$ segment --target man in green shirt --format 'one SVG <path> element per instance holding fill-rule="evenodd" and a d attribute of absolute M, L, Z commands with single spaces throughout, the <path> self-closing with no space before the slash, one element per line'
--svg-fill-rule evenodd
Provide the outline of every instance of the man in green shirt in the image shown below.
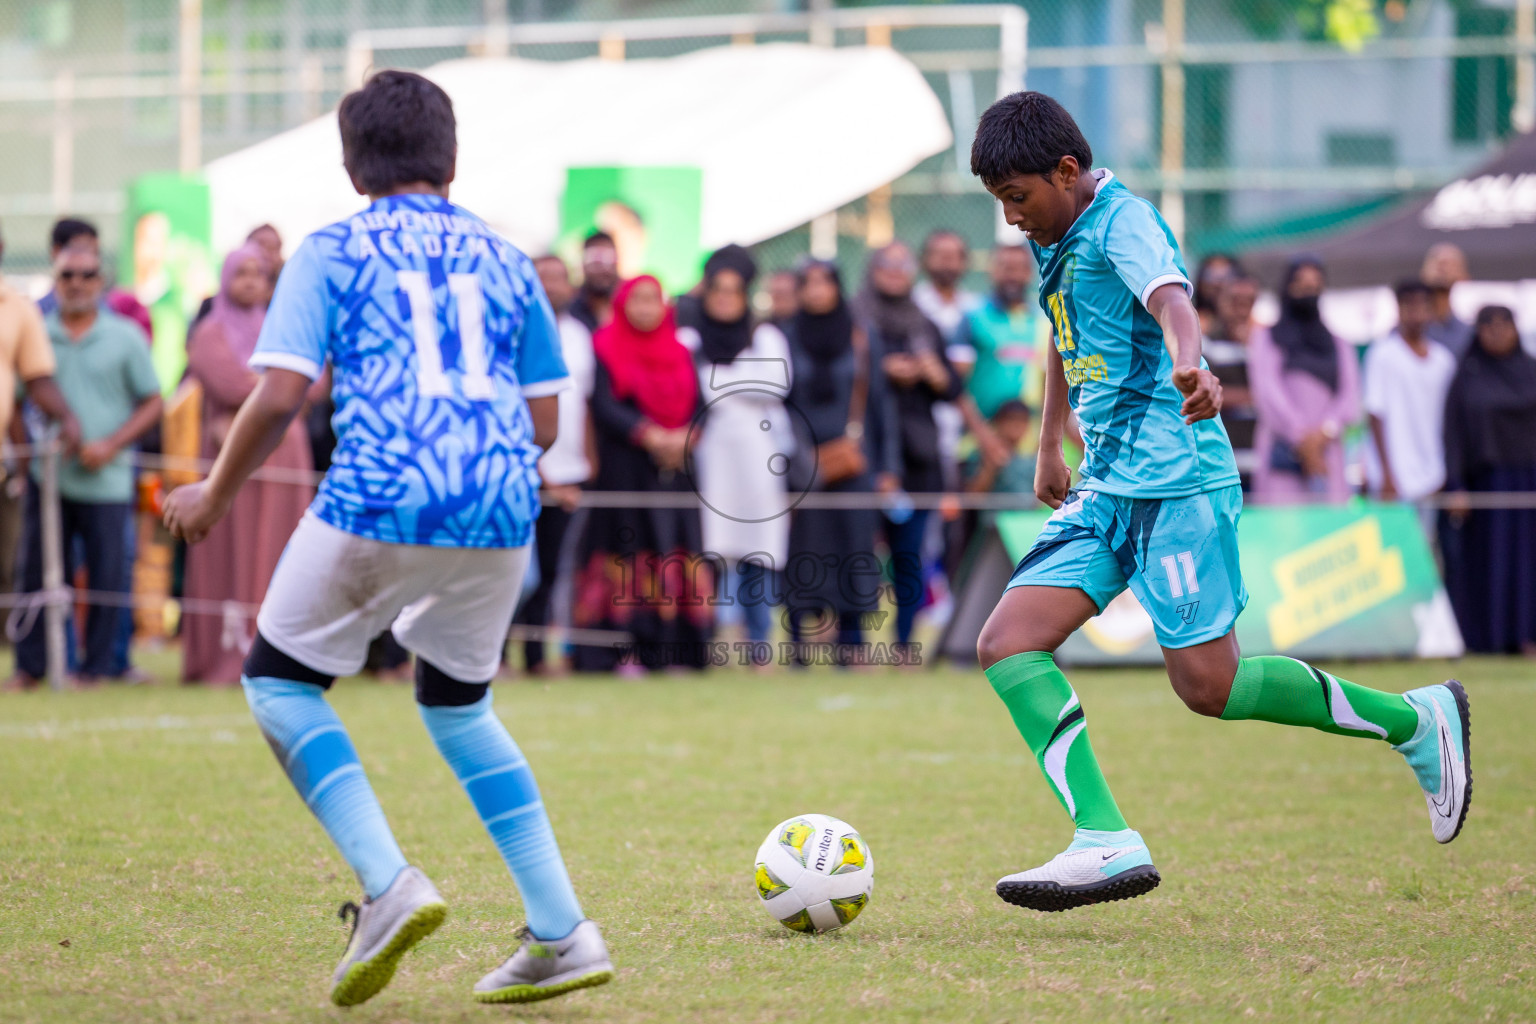
<path fill-rule="evenodd" d="M 983 418 L 991 419 L 1006 402 L 1018 399 L 1037 412 L 1041 402 L 1047 346 L 1042 321 L 1025 301 L 1030 278 L 1032 258 L 1023 246 L 998 246 L 994 251 L 991 265 L 992 291 L 980 307 L 967 314 L 965 339 L 975 351 L 975 362 L 966 387 Z"/>
<path fill-rule="evenodd" d="M 162 415 L 161 389 L 140 330 L 131 322 L 101 307 L 103 283 L 99 253 L 85 246 L 62 249 L 54 265 L 58 308 L 45 319 L 56 362 L 55 380 L 79 420 L 82 443 L 77 453 L 61 459 L 59 478 L 66 578 L 73 576 L 72 553 L 77 543 L 81 546 L 91 591 L 126 595 L 132 584 L 125 551 L 127 524 L 133 512 L 134 484 L 130 448 Z M 92 604 L 88 611 L 79 676 L 86 683 L 112 674 L 112 641 L 124 607 Z M 40 460 L 32 460 L 33 483 L 27 497 L 23 591 L 42 590 Z M 36 620 L 16 643 L 17 674 L 24 681 L 40 678 L 46 671 L 43 630 Z"/>

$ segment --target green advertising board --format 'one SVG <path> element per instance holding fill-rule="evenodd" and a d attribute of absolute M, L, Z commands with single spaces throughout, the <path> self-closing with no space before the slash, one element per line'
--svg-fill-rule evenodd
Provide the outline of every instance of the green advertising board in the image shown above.
<path fill-rule="evenodd" d="M 1416 511 L 1405 505 L 1356 502 L 1343 506 L 1254 507 L 1243 511 L 1239 536 L 1240 561 L 1251 600 L 1237 624 L 1237 637 L 1246 654 L 1280 653 L 1303 658 L 1451 656 L 1461 654 L 1461 638 Z M 1128 590 L 1068 641 L 1059 652 L 1063 660 L 1081 664 L 1118 663 L 1162 664 L 1150 618 Z M 1050 512 L 1011 512 L 998 516 L 997 528 L 1010 557 L 1017 561 L 1028 551 Z"/>
<path fill-rule="evenodd" d="M 128 186 L 121 280 L 150 311 L 153 337 L 153 359 L 162 389 L 168 397 L 177 387 L 185 370 L 187 330 L 202 300 L 216 291 L 218 280 L 211 250 L 211 208 L 209 186 L 200 177 L 163 173 L 140 176 Z"/>
<path fill-rule="evenodd" d="M 582 240 L 594 230 L 604 230 L 616 239 L 622 277 L 629 278 L 644 273 L 654 274 L 671 295 L 692 288 L 699 280 L 703 256 L 701 249 L 702 170 L 696 167 L 575 167 L 567 170 L 567 185 L 560 204 L 560 233 L 554 249 L 571 265 L 579 267 Z"/>

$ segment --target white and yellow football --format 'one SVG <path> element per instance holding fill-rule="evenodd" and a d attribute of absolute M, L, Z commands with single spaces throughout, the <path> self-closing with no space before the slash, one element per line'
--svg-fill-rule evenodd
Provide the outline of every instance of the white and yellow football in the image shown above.
<path fill-rule="evenodd" d="M 823 814 L 802 814 L 780 823 L 766 838 L 757 852 L 755 876 L 756 889 L 766 911 L 788 928 L 803 932 L 823 932 L 837 929 L 855 919 L 867 904 L 873 889 L 873 858 L 867 843 L 852 826 L 839 819 Z"/>

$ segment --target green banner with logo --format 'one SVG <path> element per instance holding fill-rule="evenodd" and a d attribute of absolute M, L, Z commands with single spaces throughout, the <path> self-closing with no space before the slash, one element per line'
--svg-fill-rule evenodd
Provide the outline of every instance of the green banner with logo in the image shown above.
<path fill-rule="evenodd" d="M 152 324 L 154 365 L 164 393 L 168 396 L 177 388 L 185 369 L 188 328 L 202 300 L 217 290 L 219 280 L 211 248 L 211 211 L 209 187 L 200 177 L 166 173 L 141 175 L 128 186 L 122 265 L 123 282 L 149 310 Z"/>
<path fill-rule="evenodd" d="M 1237 636 L 1245 654 L 1280 653 L 1308 659 L 1367 657 L 1444 657 L 1462 654 L 1462 640 L 1416 511 L 1407 506 L 1356 501 L 1344 506 L 1253 507 L 1243 511 L 1239 533 L 1240 561 L 1251 600 L 1237 624 Z M 1128 589 L 1068 640 L 1059 653 L 1063 661 L 1084 664 L 1162 664 L 1150 618 Z M 1050 513 L 1020 512 L 1000 515 L 996 524 L 1010 557 L 1017 561 L 1027 552 Z"/>
<path fill-rule="evenodd" d="M 554 249 L 573 266 L 580 266 L 582 240 L 595 229 L 605 231 L 616 239 L 621 277 L 629 278 L 645 273 L 655 275 L 671 295 L 691 289 L 699 280 L 703 256 L 700 246 L 702 203 L 702 171 L 696 167 L 651 167 L 569 167 L 560 209 L 560 234 Z"/>

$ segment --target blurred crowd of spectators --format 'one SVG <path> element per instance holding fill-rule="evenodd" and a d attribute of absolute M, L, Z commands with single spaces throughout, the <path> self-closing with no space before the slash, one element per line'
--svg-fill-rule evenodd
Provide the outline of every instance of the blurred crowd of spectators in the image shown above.
<path fill-rule="evenodd" d="M 958 232 L 939 230 L 915 252 L 899 240 L 870 253 L 862 282 L 848 282 L 837 263 L 809 258 L 763 276 L 748 250 L 731 245 L 711 255 L 696 288 L 674 297 L 651 275 L 621 281 L 615 240 L 599 231 L 585 240 L 578 269 L 549 254 L 534 261 L 558 319 L 563 353 L 577 388 L 561 395 L 559 439 L 539 462 L 546 489 L 532 572 L 519 610 L 525 666 L 534 673 L 704 667 L 722 637 L 737 637 L 768 668 L 775 623 L 806 650 L 856 651 L 889 604 L 898 661 L 924 608 L 942 613 L 981 516 L 952 507 L 923 508 L 911 494 L 997 493 L 1013 508 L 1033 508 L 1034 430 L 1052 338 L 1032 292 L 1033 258 L 1023 246 L 997 246 L 986 259 L 988 286 L 980 293 L 964 287 L 977 261 Z M 1207 358 L 1225 386 L 1224 418 L 1254 503 L 1343 502 L 1356 495 L 1416 503 L 1441 556 L 1449 591 L 1470 650 L 1536 653 L 1536 508 L 1486 508 L 1469 494 L 1536 494 L 1536 361 L 1522 348 L 1510 309 L 1489 305 L 1467 324 L 1453 314 L 1448 297 L 1467 269 L 1453 247 L 1436 247 L 1419 278 L 1396 283 L 1398 326 L 1363 349 L 1333 335 L 1319 312 L 1328 269 L 1299 256 L 1278 284 L 1278 318 L 1264 325 L 1253 314 L 1263 286 L 1229 256 L 1207 256 L 1194 278 Z M 135 561 L 158 542 L 151 511 L 159 475 L 135 469 L 135 452 L 214 456 L 257 377 L 247 366 L 282 262 L 282 239 L 265 225 L 223 261 L 218 293 L 203 304 L 188 334 L 186 378 L 164 389 L 149 358 L 150 318 L 130 292 L 107 288 L 94 227 L 66 219 L 52 233 L 54 287 L 38 305 L 0 283 L 0 421 L 10 422 L 10 475 L 0 506 L 0 577 L 24 594 L 43 588 L 40 461 L 25 454 L 52 422 L 67 451 L 59 470 L 66 577 L 87 588 L 82 627 L 69 629 L 71 670 L 80 682 L 135 678 L 129 658 Z M 207 542 L 178 553 L 172 573 L 187 681 L 235 684 L 254 630 L 254 607 L 333 447 L 327 381 L 317 382 L 308 411 Z M 40 615 L 25 603 L 10 613 L 19 688 L 35 684 L 45 671 Z M 384 674 L 401 671 L 407 656 L 385 634 L 369 665 Z M 681 495 L 680 502 L 582 501 L 583 491 Z M 549 626 L 576 640 L 563 651 L 546 644 Z M 795 507 L 806 493 L 850 497 Z M 14 395 L 24 395 L 26 415 L 10 416 Z"/>
<path fill-rule="evenodd" d="M 1522 345 L 1511 308 L 1485 305 L 1470 324 L 1457 317 L 1450 304 L 1451 289 L 1468 278 L 1465 256 L 1453 245 L 1437 245 L 1426 254 L 1420 276 L 1395 282 L 1397 326 L 1362 349 L 1334 335 L 1322 320 L 1319 303 L 1327 285 L 1327 267 L 1305 255 L 1293 260 L 1278 288 L 1278 319 L 1267 327 L 1253 318 L 1260 286 L 1232 256 L 1208 255 L 1196 274 L 1196 302 L 1207 338 L 1206 355 L 1225 386 L 1223 417 L 1238 453 L 1250 499 L 1256 503 L 1341 502 L 1356 494 L 1417 504 L 1439 554 L 1448 591 L 1467 646 L 1472 651 L 1536 653 L 1536 421 L 1536 361 Z M 1512 495 L 1511 507 L 1480 507 L 1473 494 Z"/>

